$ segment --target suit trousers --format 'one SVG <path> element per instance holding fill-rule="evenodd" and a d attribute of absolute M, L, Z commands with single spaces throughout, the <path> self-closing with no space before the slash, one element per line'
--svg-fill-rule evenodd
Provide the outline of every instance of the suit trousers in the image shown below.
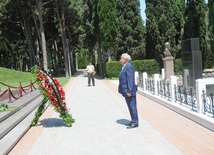
<path fill-rule="evenodd" d="M 138 125 L 138 116 L 137 109 L 136 105 L 137 107 L 136 102 L 136 96 L 131 96 L 133 97 L 125 97 L 126 102 L 131 116 L 131 124 L 134 125 Z"/>
<path fill-rule="evenodd" d="M 91 81 L 92 78 L 92 84 L 94 85 L 95 84 L 94 81 L 94 77 L 93 73 L 88 73 L 88 85 L 90 85 Z"/>

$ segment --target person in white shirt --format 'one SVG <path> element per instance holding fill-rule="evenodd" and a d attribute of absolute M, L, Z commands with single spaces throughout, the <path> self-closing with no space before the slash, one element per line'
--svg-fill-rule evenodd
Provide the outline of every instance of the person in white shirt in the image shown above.
<path fill-rule="evenodd" d="M 92 78 L 92 83 L 94 87 L 95 85 L 95 79 L 94 81 L 95 69 L 94 67 L 91 63 L 90 61 L 89 64 L 86 69 L 86 76 L 88 76 L 88 86 L 90 86 L 91 80 Z"/>

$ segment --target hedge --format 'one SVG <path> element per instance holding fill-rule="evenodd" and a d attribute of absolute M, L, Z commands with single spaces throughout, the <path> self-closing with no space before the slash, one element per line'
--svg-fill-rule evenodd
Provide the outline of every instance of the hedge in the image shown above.
<path fill-rule="evenodd" d="M 147 72 L 148 74 L 152 74 L 159 73 L 159 65 L 156 60 L 152 60 L 154 59 L 150 60 L 139 60 L 131 61 L 131 62 L 133 65 L 135 69 L 135 71 L 139 71 L 140 73 Z M 122 69 L 122 66 L 119 61 L 111 61 L 109 62 L 103 63 L 103 75 L 106 77 L 110 78 L 114 77 L 118 77 L 121 69 Z"/>
<path fill-rule="evenodd" d="M 147 60 L 139 60 L 131 61 L 135 69 L 135 71 L 138 71 L 140 73 L 147 72 L 148 75 L 156 74 L 160 74 L 160 67 L 156 60 L 154 59 L 151 59 Z M 111 62 L 107 62 L 103 63 L 102 67 L 103 75 L 108 78 L 117 77 L 119 77 L 120 70 L 122 69 L 122 66 L 119 61 L 109 61 Z M 174 70 L 175 74 L 182 73 L 182 63 L 181 59 L 174 59 Z"/>

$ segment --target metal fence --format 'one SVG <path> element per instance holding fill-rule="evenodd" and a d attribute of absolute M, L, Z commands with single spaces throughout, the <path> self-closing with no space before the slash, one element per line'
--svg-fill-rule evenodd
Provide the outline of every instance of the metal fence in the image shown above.
<path fill-rule="evenodd" d="M 214 98 L 213 93 L 210 93 L 210 95 L 205 93 L 205 92 L 204 90 L 202 96 L 204 107 L 204 112 L 205 114 L 208 113 L 212 114 L 214 118 L 214 106 L 213 102 Z"/>
<path fill-rule="evenodd" d="M 175 89 L 175 102 L 177 102 L 181 104 L 184 104 L 189 106 L 193 109 L 196 109 L 197 108 L 197 104 L 195 103 L 197 103 L 196 96 L 196 90 L 194 88 L 190 87 L 187 88 L 180 85 L 174 87 Z"/>
<path fill-rule="evenodd" d="M 163 80 L 159 81 L 157 81 L 157 95 L 166 99 L 170 100 L 171 98 L 171 93 L 174 93 L 175 95 L 175 102 L 177 103 L 184 104 L 189 106 L 193 109 L 197 108 L 196 92 L 194 88 L 190 87 L 188 88 L 184 88 L 184 87 L 180 85 L 176 86 L 175 84 L 174 88 L 175 88 L 174 92 L 171 92 L 170 89 L 170 84 L 166 82 Z M 154 80 L 149 78 L 145 80 L 146 90 L 147 91 L 153 94 L 155 93 L 155 87 Z M 141 89 L 144 89 L 143 80 L 142 76 L 137 79 L 138 85 Z"/>

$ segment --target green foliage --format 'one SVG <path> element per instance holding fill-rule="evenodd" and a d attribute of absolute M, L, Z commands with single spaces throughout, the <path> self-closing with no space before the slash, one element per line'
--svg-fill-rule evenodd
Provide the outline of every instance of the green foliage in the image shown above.
<path fill-rule="evenodd" d="M 164 46 L 165 42 L 170 42 L 171 46 L 170 50 L 173 56 L 175 57 L 179 57 L 181 47 L 182 32 L 184 23 L 183 13 L 185 8 L 184 6 L 186 1 L 182 0 L 176 0 L 172 1 L 166 0 L 158 1 L 160 0 L 146 0 L 146 17 L 147 15 L 146 28 L 147 36 L 146 41 L 147 45 L 146 46 L 147 55 L 147 59 L 153 59 L 157 60 L 159 64 L 162 64 L 163 60 L 162 61 Z"/>
<path fill-rule="evenodd" d="M 3 104 L 1 105 L 0 106 L 0 112 L 6 111 L 8 109 L 8 105 L 4 104 Z"/>
<path fill-rule="evenodd" d="M 62 118 L 64 123 L 69 127 L 73 126 L 72 125 L 75 121 L 69 113 L 70 112 L 64 112 L 66 113 L 62 113 L 60 114 L 60 118 Z"/>
<path fill-rule="evenodd" d="M 200 49 L 202 52 L 202 59 L 203 65 L 205 68 L 207 63 L 206 56 L 208 52 L 208 46 L 206 36 L 206 10 L 207 8 L 205 4 L 204 0 L 187 0 L 187 2 L 185 12 L 185 18 L 184 33 L 184 37 L 183 39 L 195 38 L 199 38 L 200 40 Z"/>
<path fill-rule="evenodd" d="M 99 27 L 101 39 L 102 45 L 107 48 L 111 47 L 115 41 L 115 40 L 117 36 L 117 27 L 118 23 L 117 16 L 116 4 L 116 0 L 99 0 L 98 3 L 98 11 L 99 23 Z"/>
<path fill-rule="evenodd" d="M 131 62 L 133 65 L 135 69 L 135 71 L 139 71 L 141 73 L 146 72 L 150 75 L 157 73 L 159 73 L 160 72 L 159 65 L 156 60 L 134 60 L 136 61 L 131 61 Z M 104 69 L 105 73 L 105 77 L 108 78 L 112 78 L 119 77 L 119 74 L 122 68 L 122 66 L 119 61 L 111 61 L 106 63 L 105 64 L 105 71 Z"/>
<path fill-rule="evenodd" d="M 85 69 L 88 64 L 88 55 L 83 51 L 81 51 L 78 55 L 78 68 L 81 69 Z"/>
<path fill-rule="evenodd" d="M 156 60 L 152 59 L 150 60 L 141 60 L 131 61 L 131 62 L 135 68 L 135 71 L 137 71 L 141 73 L 146 72 L 150 75 L 158 73 L 157 74 L 161 71 L 160 70 L 159 65 Z"/>
<path fill-rule="evenodd" d="M 214 15 L 214 2 L 213 0 L 209 0 L 208 4 L 209 12 L 209 28 L 208 26 L 209 30 L 209 41 L 208 39 L 210 47 L 210 48 L 208 52 L 208 55 L 206 57 L 207 63 L 207 67 L 210 68 L 214 68 L 214 17 L 213 19 Z"/>
<path fill-rule="evenodd" d="M 182 60 L 180 59 L 174 59 L 174 70 L 175 74 L 178 74 L 182 73 Z"/>
<path fill-rule="evenodd" d="M 48 98 L 46 97 L 45 96 L 43 100 L 42 99 L 42 104 L 38 107 L 37 111 L 36 111 L 34 119 L 31 121 L 31 126 L 36 126 L 40 117 L 41 117 L 43 111 L 45 107 L 46 102 L 47 104 Z M 44 92 L 43 95 L 44 96 Z"/>
<path fill-rule="evenodd" d="M 126 53 L 130 54 L 133 60 L 138 60 L 144 58 L 145 58 L 146 53 L 145 48 L 145 27 L 142 20 L 140 13 L 140 9 L 139 8 L 140 4 L 138 0 L 121 0 L 117 1 L 117 7 L 118 27 L 118 33 L 115 46 L 115 53 L 116 57 L 115 60 L 119 60 L 122 53 Z"/>
<path fill-rule="evenodd" d="M 119 61 L 109 61 L 111 62 L 107 62 L 106 65 L 106 77 L 118 77 L 121 69 L 122 67 L 122 66 Z"/>
<path fill-rule="evenodd" d="M 3 104 L 1 105 L 0 106 L 0 112 L 9 111 L 16 111 L 22 108 L 21 106 L 11 107 L 7 106 L 9 105 Z"/>

